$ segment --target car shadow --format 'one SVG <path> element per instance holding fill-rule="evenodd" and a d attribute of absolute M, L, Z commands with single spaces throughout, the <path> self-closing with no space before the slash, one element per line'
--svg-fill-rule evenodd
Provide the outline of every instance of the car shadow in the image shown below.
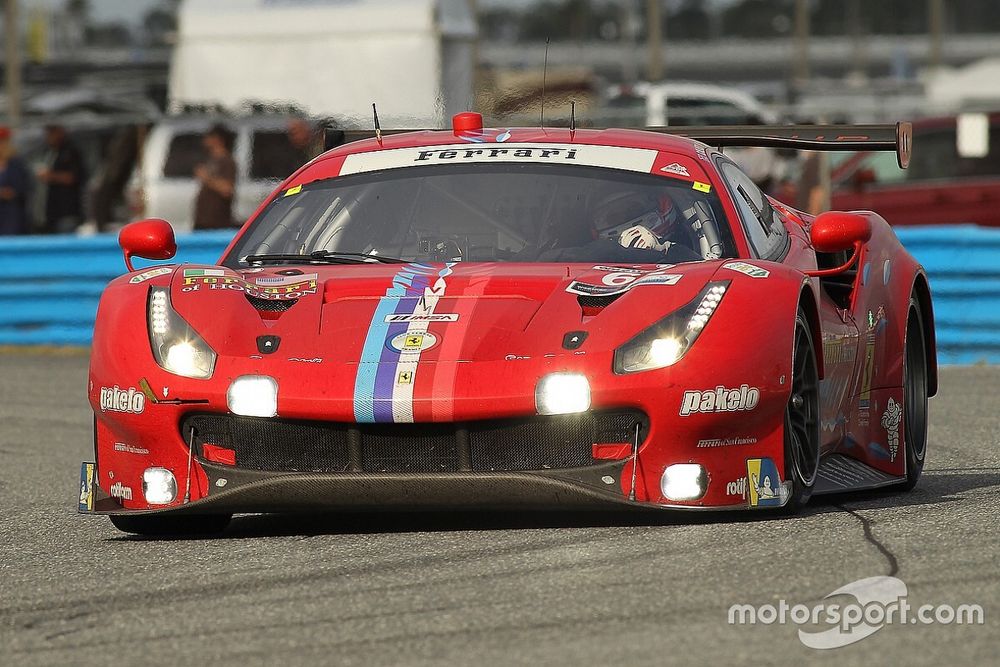
<path fill-rule="evenodd" d="M 773 520 L 794 520 L 798 518 L 854 510 L 886 509 L 960 502 L 964 493 L 980 488 L 1000 486 L 1000 468 L 966 468 L 926 471 L 913 491 L 881 490 L 830 495 L 816 497 L 799 513 L 791 516 L 773 511 L 744 511 L 694 512 L 651 510 L 596 511 L 592 510 L 538 511 L 388 511 L 242 515 L 235 517 L 222 533 L 199 535 L 153 536 L 125 535 L 114 536 L 110 541 L 208 540 L 245 539 L 268 537 L 309 537 L 330 535 L 556 529 L 561 528 L 605 528 L 729 524 Z"/>

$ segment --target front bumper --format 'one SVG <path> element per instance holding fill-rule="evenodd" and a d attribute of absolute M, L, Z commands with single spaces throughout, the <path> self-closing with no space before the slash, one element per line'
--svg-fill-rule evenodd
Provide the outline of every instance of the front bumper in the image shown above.
<path fill-rule="evenodd" d="M 715 507 L 662 504 L 632 501 L 622 495 L 619 484 L 627 461 L 616 461 L 584 468 L 549 471 L 488 473 L 465 472 L 408 474 L 306 473 L 279 473 L 239 469 L 198 460 L 208 477 L 211 490 L 206 497 L 186 503 L 148 510 L 128 510 L 95 483 L 89 486 L 92 496 L 88 505 L 81 496 L 81 512 L 108 515 L 180 515 L 331 511 L 475 510 L 632 509 L 733 510 L 749 509 L 746 505 Z"/>

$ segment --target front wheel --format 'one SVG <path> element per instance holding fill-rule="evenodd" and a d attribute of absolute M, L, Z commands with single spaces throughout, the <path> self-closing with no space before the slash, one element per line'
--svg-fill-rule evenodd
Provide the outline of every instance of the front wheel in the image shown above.
<path fill-rule="evenodd" d="M 903 443 L 906 467 L 906 481 L 899 485 L 899 489 L 910 490 L 917 484 L 924 465 L 926 451 L 928 424 L 928 367 L 922 314 L 918 300 L 911 296 L 908 314 L 904 345 L 903 394 L 904 409 L 903 430 Z"/>
<path fill-rule="evenodd" d="M 178 516 L 144 515 L 110 515 L 109 518 L 114 526 L 120 531 L 142 535 L 153 536 L 201 535 L 222 532 L 230 522 L 232 515 L 186 515 Z"/>
<path fill-rule="evenodd" d="M 800 308 L 796 317 L 792 360 L 791 390 L 785 414 L 784 459 L 786 480 L 792 483 L 789 501 L 785 506 L 787 511 L 794 512 L 807 503 L 813 492 L 819 467 L 819 381 L 817 360 L 811 331 L 804 313 Z"/>

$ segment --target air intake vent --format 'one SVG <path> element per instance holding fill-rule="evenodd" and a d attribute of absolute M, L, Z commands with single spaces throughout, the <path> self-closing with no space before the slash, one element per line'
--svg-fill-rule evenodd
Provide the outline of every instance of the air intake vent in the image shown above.
<path fill-rule="evenodd" d="M 582 295 L 578 296 L 578 302 L 583 309 L 590 310 L 599 310 L 608 306 L 620 297 L 624 292 L 623 293 L 605 296 L 603 295 Z"/>
<path fill-rule="evenodd" d="M 284 299 L 278 300 L 264 299 L 245 294 L 246 298 L 250 304 L 259 311 L 274 312 L 283 312 L 287 310 L 297 303 L 297 299 Z"/>

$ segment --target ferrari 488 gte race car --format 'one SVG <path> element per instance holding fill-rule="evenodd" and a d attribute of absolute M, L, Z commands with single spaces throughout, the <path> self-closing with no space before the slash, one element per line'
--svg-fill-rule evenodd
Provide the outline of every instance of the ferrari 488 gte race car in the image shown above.
<path fill-rule="evenodd" d="M 261 205 L 214 266 L 184 264 L 131 270 L 132 256 L 167 260 L 176 252 L 173 231 L 162 219 L 132 223 L 119 236 L 130 272 L 109 284 L 101 300 L 94 333 L 88 391 L 95 415 L 95 461 L 82 467 L 80 510 L 105 515 L 121 530 L 142 533 L 220 530 L 235 513 L 435 508 L 630 508 L 795 510 L 816 494 L 885 487 L 911 488 L 922 472 L 927 430 L 927 398 L 937 390 L 931 297 L 925 273 L 875 212 L 827 212 L 814 218 L 769 199 L 717 148 L 738 145 L 896 151 L 902 167 L 909 156 L 909 126 L 682 128 L 685 137 L 662 130 L 484 129 L 478 113 L 457 115 L 452 130 L 381 134 L 335 147 L 301 168 Z"/>

